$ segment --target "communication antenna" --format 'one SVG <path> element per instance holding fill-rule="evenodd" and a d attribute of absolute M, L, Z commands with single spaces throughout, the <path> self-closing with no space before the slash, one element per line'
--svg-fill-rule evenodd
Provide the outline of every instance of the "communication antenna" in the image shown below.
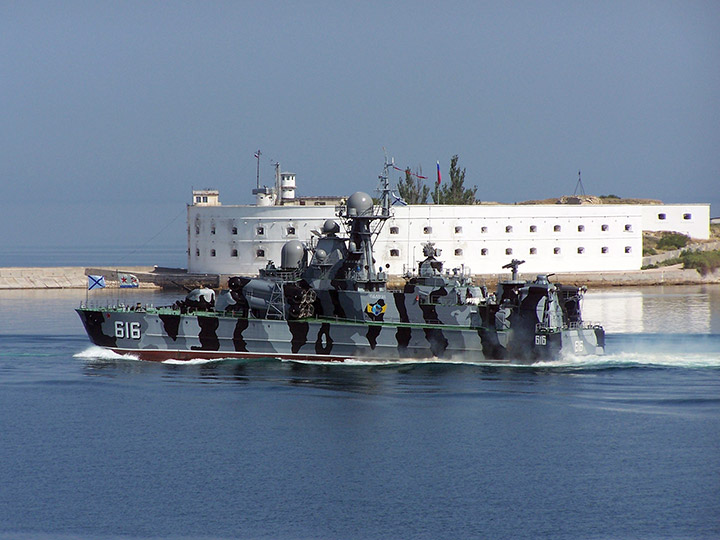
<path fill-rule="evenodd" d="M 259 191 L 259 175 L 260 161 L 261 151 L 259 150 L 255 153 L 255 157 L 257 160 L 257 168 L 256 183 L 256 187 Z"/>
<path fill-rule="evenodd" d="M 581 172 L 579 169 L 578 174 L 578 181 L 576 185 L 575 190 L 573 194 L 574 196 L 578 193 L 578 189 L 579 189 L 582 195 L 585 196 L 585 192 L 584 187 L 582 183 L 581 176 Z"/>

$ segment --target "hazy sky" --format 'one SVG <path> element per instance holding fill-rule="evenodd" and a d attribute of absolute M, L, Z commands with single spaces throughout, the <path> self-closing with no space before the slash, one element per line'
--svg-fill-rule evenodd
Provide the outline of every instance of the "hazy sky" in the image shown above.
<path fill-rule="evenodd" d="M 662 199 L 666 202 L 712 202 L 712 215 L 720 215 L 720 1 L 423 2 L 313 1 L 280 2 L 0 1 L 0 156 L 2 245 L 14 245 L 185 244 L 185 208 L 193 187 L 216 187 L 224 204 L 251 203 L 255 177 L 254 150 L 262 149 L 261 181 L 272 183 L 273 160 L 297 174 L 299 195 L 346 194 L 375 188 L 385 148 L 400 166 L 420 167 L 432 177 L 438 159 L 446 177 L 451 155 L 458 154 L 469 186 L 477 185 L 480 199 L 508 202 L 573 193 L 580 168 L 586 193 Z"/>

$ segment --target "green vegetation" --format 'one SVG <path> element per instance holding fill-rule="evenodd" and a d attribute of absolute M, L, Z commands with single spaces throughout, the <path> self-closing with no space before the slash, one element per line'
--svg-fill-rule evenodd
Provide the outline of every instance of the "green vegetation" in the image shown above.
<path fill-rule="evenodd" d="M 465 205 L 478 203 L 476 199 L 477 185 L 470 189 L 464 188 L 465 171 L 464 167 L 461 171 L 457 165 L 459 159 L 458 155 L 454 155 L 451 159 L 451 164 L 449 173 L 450 177 L 449 183 L 444 183 L 440 186 L 436 185 L 432 197 L 435 204 Z"/>
<path fill-rule="evenodd" d="M 684 250 L 679 257 L 665 260 L 655 264 L 646 265 L 641 268 L 645 270 L 682 264 L 684 269 L 696 269 L 700 274 L 704 276 L 720 268 L 720 250 L 710 251 L 696 251 Z"/>
<path fill-rule="evenodd" d="M 610 195 L 600 195 L 600 199 L 620 199 L 622 198 L 618 196 L 613 194 L 608 194 Z"/>
<path fill-rule="evenodd" d="M 703 276 L 714 271 L 720 267 L 720 250 L 710 251 L 686 251 L 688 250 L 682 252 L 680 259 L 683 264 L 683 268 L 687 269 L 694 268 Z"/>
<path fill-rule="evenodd" d="M 659 250 L 667 250 L 680 249 L 686 247 L 689 242 L 690 238 L 684 234 L 678 233 L 663 233 L 662 239 L 660 239 L 655 247 Z"/>
<path fill-rule="evenodd" d="M 409 167 L 405 171 L 405 178 L 400 180 L 398 183 L 398 191 L 401 198 L 409 204 L 427 204 L 430 191 L 429 187 L 424 184 L 421 179 L 421 173 L 412 173 Z"/>

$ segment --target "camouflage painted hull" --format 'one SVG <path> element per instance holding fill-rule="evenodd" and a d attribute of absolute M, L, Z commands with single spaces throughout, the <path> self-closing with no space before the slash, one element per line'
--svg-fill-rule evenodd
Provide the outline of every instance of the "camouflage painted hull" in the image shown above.
<path fill-rule="evenodd" d="M 211 312 L 184 314 L 168 309 L 152 309 L 136 311 L 112 308 L 79 308 L 78 313 L 93 344 L 124 354 L 131 354 L 141 359 L 151 361 L 228 358 L 273 358 L 302 361 L 340 362 L 352 359 L 371 362 L 389 362 L 407 360 L 437 359 L 455 361 L 480 361 L 487 360 L 521 363 L 556 357 L 562 349 L 569 349 L 577 354 L 603 354 L 593 329 L 577 329 L 543 335 L 542 339 L 532 335 L 522 337 L 523 347 L 519 346 L 518 335 L 506 334 L 477 328 L 435 324 L 419 324 L 384 322 L 375 323 L 342 321 L 313 318 L 293 321 L 249 318 Z"/>

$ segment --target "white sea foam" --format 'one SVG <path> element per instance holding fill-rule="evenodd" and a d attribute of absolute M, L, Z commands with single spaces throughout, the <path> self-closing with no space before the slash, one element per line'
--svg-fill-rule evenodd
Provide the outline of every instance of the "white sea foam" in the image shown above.
<path fill-rule="evenodd" d="M 101 360 L 105 361 L 110 360 L 139 360 L 138 355 L 128 354 L 120 354 L 108 349 L 93 345 L 82 351 L 73 355 L 74 358 L 77 358 L 89 360 Z"/>
<path fill-rule="evenodd" d="M 580 357 L 570 355 L 554 360 L 538 362 L 531 367 L 565 368 L 592 369 L 631 367 L 667 367 L 690 368 L 720 368 L 720 354 L 714 353 L 678 353 L 648 352 L 644 353 L 632 352 L 621 352 L 600 356 L 584 356 Z"/>
<path fill-rule="evenodd" d="M 173 359 L 169 359 L 162 361 L 163 364 L 176 365 L 201 365 L 221 362 L 225 360 L 221 358 L 219 359 L 196 358 L 192 359 L 184 360 Z"/>

